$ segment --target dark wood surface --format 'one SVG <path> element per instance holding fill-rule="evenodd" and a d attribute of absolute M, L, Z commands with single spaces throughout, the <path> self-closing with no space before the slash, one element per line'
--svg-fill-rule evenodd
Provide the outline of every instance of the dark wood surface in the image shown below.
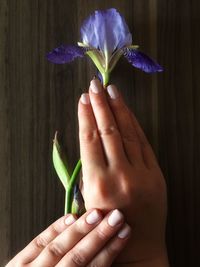
<path fill-rule="evenodd" d="M 37 234 L 57 218 L 63 214 L 64 192 L 52 166 L 51 154 L 53 137 L 56 130 L 60 131 L 60 138 L 67 154 L 71 167 L 80 156 L 77 137 L 77 102 L 81 92 L 85 91 L 91 78 L 95 73 L 95 69 L 88 59 L 79 60 L 69 65 L 53 65 L 46 61 L 45 53 L 61 43 L 75 43 L 79 38 L 79 30 L 82 20 L 95 9 L 115 7 L 125 16 L 134 37 L 134 43 L 140 45 L 143 51 L 157 59 L 165 69 L 164 73 L 151 76 L 134 69 L 122 59 L 113 73 L 112 79 L 120 88 L 128 104 L 135 112 L 147 135 L 157 155 L 168 185 L 168 194 L 169 210 L 167 232 L 167 240 L 171 266 L 182 267 L 191 267 L 200 266 L 199 250 L 200 246 L 200 216 L 199 212 L 200 198 L 200 141 L 200 35 L 200 0 L 169 1 L 163 0 L 89 1 L 44 0 L 0 0 L 0 262 L 4 263 Z"/>

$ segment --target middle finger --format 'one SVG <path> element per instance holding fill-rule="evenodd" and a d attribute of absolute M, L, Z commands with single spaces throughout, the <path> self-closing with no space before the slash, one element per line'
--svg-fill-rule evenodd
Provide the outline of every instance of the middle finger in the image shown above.
<path fill-rule="evenodd" d="M 117 210 L 114 210 L 107 214 L 103 220 L 103 221 L 78 243 L 74 246 L 72 250 L 68 252 L 56 266 L 57 267 L 67 266 L 74 267 L 83 266 L 87 266 L 87 265 L 95 256 L 116 233 L 121 227 L 124 221 L 124 220 L 123 216 L 121 212 Z M 106 266 L 106 257 L 104 260 L 104 265 L 102 266 Z M 110 255 L 110 258 L 113 258 L 113 255 Z"/>
<path fill-rule="evenodd" d="M 107 157 L 108 163 L 109 164 L 117 164 L 122 161 L 126 160 L 126 156 L 124 150 L 120 134 L 115 120 L 111 110 L 108 104 L 104 90 L 99 80 L 97 79 L 93 79 L 90 84 L 90 88 L 89 91 L 91 103 L 96 121 L 99 132 L 102 142 L 106 157 Z"/>

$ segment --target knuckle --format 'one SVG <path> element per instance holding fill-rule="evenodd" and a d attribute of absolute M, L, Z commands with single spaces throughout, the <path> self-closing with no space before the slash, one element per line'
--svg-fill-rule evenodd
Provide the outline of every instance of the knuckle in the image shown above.
<path fill-rule="evenodd" d="M 113 134 L 118 135 L 119 135 L 119 132 L 115 126 L 111 125 L 110 126 L 104 127 L 98 129 L 99 135 L 102 137 L 110 135 L 115 135 Z"/>
<path fill-rule="evenodd" d="M 55 257 L 60 257 L 64 255 L 65 253 L 64 248 L 59 244 L 55 242 L 53 242 L 49 244 L 47 248 L 50 254 L 54 256 Z"/>
<path fill-rule="evenodd" d="M 82 251 L 80 251 L 76 249 L 77 250 L 73 249 L 75 250 L 71 251 L 71 259 L 72 261 L 75 265 L 76 266 L 80 267 L 85 266 L 86 262 L 86 258 L 82 255 L 84 254 L 80 252 Z"/>
<path fill-rule="evenodd" d="M 123 133 L 123 137 L 122 137 L 124 141 L 129 142 L 137 143 L 138 142 L 139 144 L 139 139 L 137 134 L 135 130 L 131 128 L 130 128 Z"/>
<path fill-rule="evenodd" d="M 86 235 L 88 232 L 88 226 L 85 222 L 85 220 L 79 220 L 76 224 L 76 230 L 75 228 L 76 233 L 77 233 L 81 236 Z"/>
<path fill-rule="evenodd" d="M 53 225 L 52 223 L 50 230 L 52 233 L 52 234 L 56 235 L 60 234 L 60 224 L 56 223 L 54 223 Z"/>
<path fill-rule="evenodd" d="M 85 130 L 81 130 L 79 136 L 81 141 L 87 143 L 95 142 L 98 138 L 98 130 L 96 129 L 87 129 Z"/>
<path fill-rule="evenodd" d="M 49 230 L 50 230 L 50 235 L 53 236 L 58 236 L 56 235 L 60 234 L 59 226 L 56 224 L 52 224 Z"/>
<path fill-rule="evenodd" d="M 110 235 L 109 236 L 110 232 L 109 234 L 110 231 L 107 229 L 105 228 L 107 227 L 102 228 L 104 229 L 100 228 L 95 231 L 97 231 L 97 235 L 100 240 L 107 240 Z"/>
<path fill-rule="evenodd" d="M 48 240 L 45 236 L 41 234 L 41 236 L 40 234 L 37 238 L 36 236 L 35 242 L 36 246 L 41 249 L 42 247 L 42 249 L 46 247 L 48 244 Z"/>
<path fill-rule="evenodd" d="M 141 146 L 146 147 L 144 146 L 149 146 L 150 145 L 144 133 L 141 128 L 138 128 L 137 126 L 137 131 Z"/>
<path fill-rule="evenodd" d="M 116 254 L 117 254 L 118 250 L 119 252 L 119 247 L 115 245 L 114 245 L 107 247 L 107 248 L 105 252 L 108 258 L 109 257 L 110 257 Z"/>
<path fill-rule="evenodd" d="M 147 140 L 144 136 L 140 135 L 140 143 L 142 147 L 146 147 L 150 145 L 149 144 Z"/>

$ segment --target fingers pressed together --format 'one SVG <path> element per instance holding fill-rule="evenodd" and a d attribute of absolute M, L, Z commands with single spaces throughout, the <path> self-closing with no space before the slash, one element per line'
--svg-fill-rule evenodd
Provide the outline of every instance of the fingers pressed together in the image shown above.
<path fill-rule="evenodd" d="M 80 98 L 78 111 L 79 123 L 79 133 L 81 157 L 84 166 L 99 165 L 104 166 L 115 165 L 126 161 L 132 165 L 145 165 L 150 168 L 156 163 L 156 160 L 153 152 L 140 126 L 135 117 L 128 108 L 124 102 L 117 88 L 113 85 L 109 85 L 105 90 L 98 79 L 93 79 L 90 84 L 89 93 L 84 93 Z"/>
<path fill-rule="evenodd" d="M 100 264 L 94 266 L 102 266 L 102 259 L 105 266 L 110 266 L 110 264 L 122 249 L 125 245 L 130 235 L 131 229 L 124 221 L 124 215 L 118 210 L 113 210 L 104 216 L 99 209 L 93 209 L 88 211 L 78 219 L 73 215 L 68 215 L 61 218 L 54 223 L 38 236 L 23 250 L 17 255 L 15 260 L 18 264 L 17 258 L 21 260 L 21 266 L 29 266 L 46 267 L 55 266 L 59 267 L 64 266 L 76 267 L 81 266 L 91 266 L 87 264 L 94 263 L 94 262 Z"/>

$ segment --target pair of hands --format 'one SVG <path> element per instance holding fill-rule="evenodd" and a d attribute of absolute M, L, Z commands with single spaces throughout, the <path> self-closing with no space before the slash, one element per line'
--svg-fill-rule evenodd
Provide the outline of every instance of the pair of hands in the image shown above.
<path fill-rule="evenodd" d="M 81 96 L 78 107 L 80 148 L 82 164 L 83 184 L 82 190 L 87 212 L 69 227 L 62 223 L 62 227 L 57 227 L 58 221 L 46 230 L 47 234 L 39 236 L 39 246 L 36 238 L 6 266 L 8 267 L 15 266 L 68 266 L 72 267 L 83 266 L 110 267 L 115 258 L 115 266 L 149 266 L 160 267 L 168 266 L 165 245 L 165 229 L 167 202 L 166 197 L 166 187 L 164 179 L 153 152 L 144 134 L 135 117 L 125 104 L 115 85 L 109 85 L 105 91 L 98 79 L 93 79 L 90 84 L 89 93 Z M 100 215 L 99 221 L 88 225 L 86 217 L 95 207 L 95 213 Z M 121 218 L 115 226 L 110 226 L 108 217 L 113 209 L 113 214 Z M 120 252 L 126 244 L 126 249 Z M 130 237 L 130 229 L 132 229 L 132 234 Z M 124 225 L 124 220 L 129 223 Z M 65 219 L 61 218 L 60 223 Z M 122 231 L 120 236 L 119 231 Z"/>

